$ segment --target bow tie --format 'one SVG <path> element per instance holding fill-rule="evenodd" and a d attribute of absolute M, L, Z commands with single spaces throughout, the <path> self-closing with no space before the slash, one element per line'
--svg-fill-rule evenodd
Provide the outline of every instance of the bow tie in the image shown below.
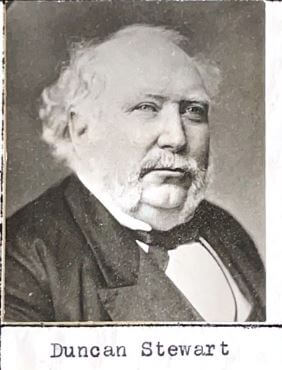
<path fill-rule="evenodd" d="M 161 231 L 153 230 L 149 232 L 138 230 L 130 230 L 134 238 L 150 246 L 154 246 L 162 248 L 168 250 L 174 249 L 178 246 L 182 244 L 188 243 L 190 241 L 194 241 L 198 239 L 199 233 L 199 229 L 196 223 L 192 220 L 188 222 L 175 227 L 167 231 Z"/>
<path fill-rule="evenodd" d="M 190 241 L 197 240 L 199 233 L 199 229 L 196 223 L 192 221 L 180 225 L 175 227 L 170 230 L 166 231 L 161 231 L 153 230 L 149 232 L 138 230 L 130 230 L 135 240 L 138 240 L 148 245 L 149 247 L 148 256 L 158 265 L 161 270 L 165 271 L 168 265 L 169 260 L 169 256 L 168 251 L 177 248 L 179 245 L 187 243 Z"/>

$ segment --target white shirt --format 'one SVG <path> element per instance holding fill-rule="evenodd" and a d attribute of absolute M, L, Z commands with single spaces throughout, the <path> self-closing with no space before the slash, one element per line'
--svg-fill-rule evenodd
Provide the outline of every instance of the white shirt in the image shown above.
<path fill-rule="evenodd" d="M 194 242 L 178 246 L 177 248 L 169 251 L 169 261 L 165 273 L 206 321 L 235 322 L 235 313 L 237 310 L 237 320 L 242 322 L 246 320 L 251 310 L 251 306 L 240 291 L 235 281 L 214 250 L 205 239 L 200 238 L 200 242 Z M 152 231 L 151 226 L 126 214 L 113 204 L 109 197 L 95 189 L 89 183 L 83 176 L 79 175 L 80 181 L 91 191 L 116 219 L 122 225 L 134 230 Z M 136 242 L 147 254 L 149 246 L 140 241 Z"/>

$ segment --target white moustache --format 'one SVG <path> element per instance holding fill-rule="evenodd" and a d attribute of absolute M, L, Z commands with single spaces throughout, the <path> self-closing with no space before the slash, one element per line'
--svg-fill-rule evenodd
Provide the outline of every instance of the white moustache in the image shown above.
<path fill-rule="evenodd" d="M 159 169 L 176 170 L 182 171 L 194 178 L 201 170 L 198 165 L 194 158 L 184 158 L 176 154 L 169 152 L 162 152 L 157 155 L 153 156 L 149 158 L 145 158 L 141 164 L 140 177 L 142 177 L 149 172 L 153 170 Z"/>

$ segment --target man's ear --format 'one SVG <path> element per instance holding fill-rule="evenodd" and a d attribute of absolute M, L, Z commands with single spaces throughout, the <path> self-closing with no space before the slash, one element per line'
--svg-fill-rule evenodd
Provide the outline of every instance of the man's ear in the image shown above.
<path fill-rule="evenodd" d="M 69 130 L 70 139 L 74 145 L 80 141 L 86 133 L 88 128 L 87 123 L 82 119 L 81 118 L 79 114 L 73 111 L 72 110 L 69 114 L 68 124 Z"/>

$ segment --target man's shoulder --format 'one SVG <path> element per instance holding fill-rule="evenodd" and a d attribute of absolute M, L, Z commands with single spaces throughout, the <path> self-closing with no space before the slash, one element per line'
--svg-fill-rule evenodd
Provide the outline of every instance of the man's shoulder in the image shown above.
<path fill-rule="evenodd" d="M 244 227 L 241 224 L 230 212 L 223 208 L 207 200 L 203 200 L 198 207 L 198 211 L 196 215 L 197 220 L 203 225 L 209 227 L 215 228 L 218 232 L 222 231 L 225 234 L 231 233 L 230 237 L 235 233 L 239 232 L 247 236 L 248 234 Z"/>
<path fill-rule="evenodd" d="M 204 236 L 206 236 L 213 245 L 220 243 L 231 252 L 243 255 L 255 265 L 262 269 L 262 263 L 256 246 L 252 238 L 249 233 L 236 218 L 223 208 L 204 199 L 200 204 L 196 218 L 197 218 L 196 222 L 201 225 L 200 228 Z"/>
<path fill-rule="evenodd" d="M 49 228 L 56 225 L 58 226 L 58 221 L 68 218 L 68 209 L 64 195 L 67 186 L 70 179 L 70 177 L 68 177 L 53 185 L 38 197 L 24 206 L 7 219 L 7 235 L 12 234 L 16 234 L 22 230 L 26 232 L 31 232 L 37 229 L 45 229 L 45 231 Z"/>
<path fill-rule="evenodd" d="M 200 204 L 198 208 L 200 209 L 211 217 L 213 218 L 226 219 L 230 218 L 234 219 L 234 218 L 229 211 L 228 211 L 222 207 L 206 199 L 204 199 Z"/>

